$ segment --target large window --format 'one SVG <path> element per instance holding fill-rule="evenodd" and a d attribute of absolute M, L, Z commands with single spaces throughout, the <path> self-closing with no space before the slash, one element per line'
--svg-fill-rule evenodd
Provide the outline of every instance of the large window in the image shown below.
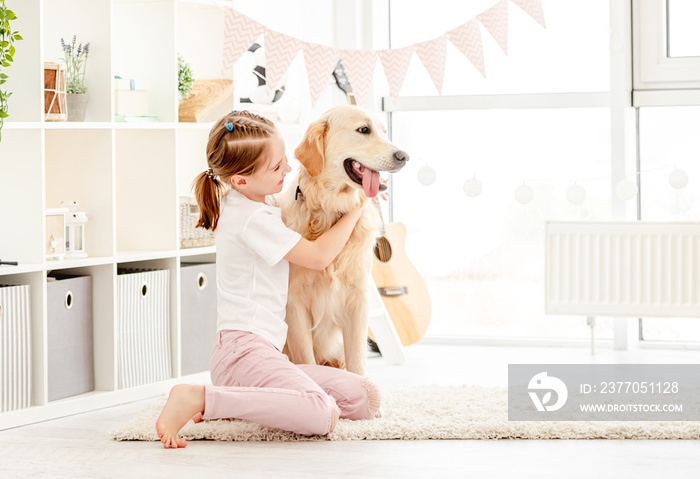
<path fill-rule="evenodd" d="M 428 335 L 560 338 L 587 338 L 589 333 L 583 318 L 544 315 L 544 225 L 546 220 L 609 220 L 611 211 L 610 164 L 610 113 L 598 93 L 609 91 L 609 1 L 546 2 L 546 31 L 513 3 L 509 3 L 509 55 L 505 56 L 493 39 L 482 29 L 487 76 L 486 80 L 449 42 L 443 95 L 470 95 L 463 109 L 452 109 L 463 100 L 455 96 L 450 110 L 442 110 L 434 85 L 415 56 L 401 96 L 421 96 L 420 105 L 411 111 L 397 109 L 392 114 L 393 140 L 413 156 L 407 167 L 394 176 L 393 219 L 407 224 L 407 253 L 428 284 L 433 310 Z M 424 1 L 391 1 L 392 48 L 433 38 L 460 25 L 497 2 L 436 1 L 426 11 Z M 587 199 L 579 206 L 567 201 L 567 190 L 575 183 L 585 189 Z M 515 200 L 514 192 L 522 183 L 532 188 L 534 199 L 525 205 Z M 477 197 L 467 197 L 462 186 L 471 177 L 480 181 L 484 190 Z M 590 108 L 569 104 L 562 94 L 572 92 L 588 95 Z M 598 324 L 598 336 L 612 338 L 612 321 L 604 317 Z M 427 166 L 437 174 L 435 182 L 425 186 L 421 170 Z M 476 94 L 489 106 L 471 106 Z M 522 109 L 523 97 L 535 100 Z M 420 21 L 421 29 L 412 28 Z"/>

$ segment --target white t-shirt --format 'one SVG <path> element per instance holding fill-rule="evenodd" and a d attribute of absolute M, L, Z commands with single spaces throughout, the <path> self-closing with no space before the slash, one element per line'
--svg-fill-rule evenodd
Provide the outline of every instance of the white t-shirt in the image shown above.
<path fill-rule="evenodd" d="M 300 241 L 301 235 L 285 226 L 281 218 L 280 208 L 251 200 L 232 188 L 222 201 L 222 209 L 216 230 L 217 266 L 217 330 L 237 330 L 253 332 L 268 340 L 281 351 L 286 341 L 287 326 L 284 322 L 288 289 L 289 264 L 283 257 Z M 269 196 L 268 202 L 275 202 Z"/>

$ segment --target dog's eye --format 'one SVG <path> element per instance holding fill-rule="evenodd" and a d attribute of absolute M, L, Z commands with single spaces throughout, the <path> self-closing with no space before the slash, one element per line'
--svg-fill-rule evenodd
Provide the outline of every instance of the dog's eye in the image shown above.
<path fill-rule="evenodd" d="M 369 134 L 370 132 L 370 128 L 366 126 L 365 126 L 358 128 L 357 131 L 362 134 Z"/>

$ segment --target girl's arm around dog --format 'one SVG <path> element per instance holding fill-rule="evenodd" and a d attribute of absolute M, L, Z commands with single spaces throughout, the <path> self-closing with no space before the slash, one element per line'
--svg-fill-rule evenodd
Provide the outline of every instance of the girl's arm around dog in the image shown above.
<path fill-rule="evenodd" d="M 327 231 L 313 241 L 302 238 L 287 254 L 284 258 L 290 262 L 309 269 L 322 270 L 329 266 L 339 253 L 348 240 L 357 222 L 361 216 L 363 208 L 360 207 L 345 214 Z"/>

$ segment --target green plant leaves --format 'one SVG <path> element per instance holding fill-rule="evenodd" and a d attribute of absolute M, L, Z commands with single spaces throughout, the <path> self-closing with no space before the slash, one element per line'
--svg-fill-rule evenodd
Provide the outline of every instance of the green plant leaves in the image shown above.
<path fill-rule="evenodd" d="M 0 85 L 4 84 L 9 78 L 7 74 L 1 72 L 3 68 L 8 68 L 14 60 L 16 51 L 13 43 L 23 39 L 19 32 L 13 32 L 10 27 L 10 22 L 17 19 L 17 15 L 6 7 L 5 0 L 0 0 Z M 1 131 L 4 124 L 4 119 L 9 117 L 8 108 L 8 99 L 13 93 L 0 90 L 0 141 L 2 140 Z"/>

